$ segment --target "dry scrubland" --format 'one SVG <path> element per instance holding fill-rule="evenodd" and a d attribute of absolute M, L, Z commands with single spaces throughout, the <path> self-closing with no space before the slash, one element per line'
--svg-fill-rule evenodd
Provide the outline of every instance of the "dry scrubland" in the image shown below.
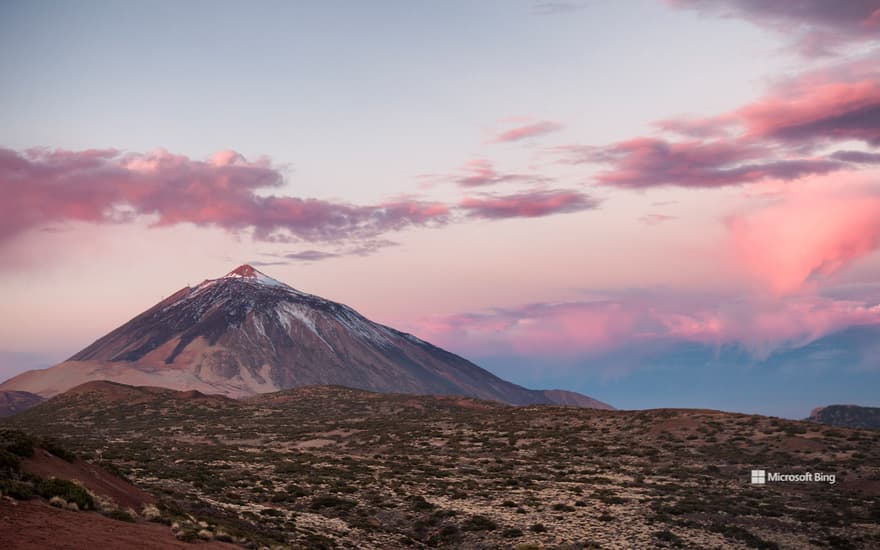
<path fill-rule="evenodd" d="M 742 548 L 880 548 L 880 432 L 837 428 L 773 418 L 695 410 L 605 411 L 544 406 L 519 408 L 467 399 L 377 394 L 337 387 L 301 388 L 240 401 L 197 394 L 93 382 L 4 422 L 39 436 L 52 436 L 80 455 L 114 469 L 157 497 L 161 517 L 181 540 L 217 537 L 248 546 L 395 548 L 418 547 L 519 548 L 638 548 L 657 547 Z M 761 467 L 787 472 L 820 471 L 837 474 L 837 484 L 774 484 L 756 488 L 748 484 L 749 469 Z"/>

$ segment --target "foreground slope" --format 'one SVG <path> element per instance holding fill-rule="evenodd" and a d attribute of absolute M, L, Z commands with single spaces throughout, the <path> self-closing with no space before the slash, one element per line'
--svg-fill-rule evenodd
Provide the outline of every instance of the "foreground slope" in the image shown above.
<path fill-rule="evenodd" d="M 242 400 L 97 382 L 54 398 L 5 422 L 48 436 L 59 437 L 86 457 L 99 451 L 143 488 L 172 499 L 195 516 L 218 517 L 242 530 L 258 530 L 267 543 L 309 547 L 406 548 L 410 547 L 507 548 L 529 544 L 547 548 L 772 548 L 880 548 L 880 432 L 829 427 L 806 422 L 702 410 L 609 411 L 547 406 L 515 407 L 467 398 L 380 394 L 338 387 L 308 387 L 255 396 Z M 785 472 L 821 471 L 837 475 L 836 483 L 773 483 L 755 487 L 748 482 L 751 468 Z"/>
<path fill-rule="evenodd" d="M 192 288 L 184 288 L 71 357 L 68 361 L 46 370 L 29 371 L 0 384 L 0 390 L 25 390 L 48 398 L 90 380 L 110 380 L 128 384 L 217 393 L 237 397 L 310 385 L 339 385 L 381 392 L 464 395 L 514 404 L 559 403 L 607 409 L 609 405 L 572 392 L 530 390 L 504 380 L 458 356 L 407 334 L 371 321 L 345 305 L 298 291 L 245 265 L 218 279 L 208 280 Z"/>

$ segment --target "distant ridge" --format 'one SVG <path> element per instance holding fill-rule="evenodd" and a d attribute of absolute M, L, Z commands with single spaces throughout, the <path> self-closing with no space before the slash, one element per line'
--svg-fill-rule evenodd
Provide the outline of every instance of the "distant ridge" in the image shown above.
<path fill-rule="evenodd" d="M 868 407 L 853 405 L 831 405 L 824 407 L 819 407 L 813 410 L 810 415 L 806 420 L 819 423 L 840 427 L 857 428 L 880 429 L 880 407 Z"/>
<path fill-rule="evenodd" d="M 25 391 L 6 390 L 0 392 L 0 417 L 7 417 L 25 411 L 41 402 L 45 399 L 38 395 Z"/>

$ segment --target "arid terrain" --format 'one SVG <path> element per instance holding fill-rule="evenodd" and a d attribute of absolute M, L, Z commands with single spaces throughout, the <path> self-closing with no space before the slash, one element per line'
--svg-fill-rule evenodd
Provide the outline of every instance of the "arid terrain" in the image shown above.
<path fill-rule="evenodd" d="M 636 548 L 661 547 L 714 548 L 877 548 L 880 544 L 880 432 L 839 428 L 774 418 L 698 410 L 607 411 L 542 405 L 515 407 L 465 398 L 380 394 L 338 387 L 308 387 L 237 400 L 186 392 L 93 381 L 2 422 L 37 436 L 54 438 L 79 455 L 122 475 L 155 498 L 163 517 L 179 540 L 198 540 L 222 532 L 228 540 L 246 546 L 384 548 L 431 547 L 502 548 Z M 749 483 L 750 469 L 787 472 L 835 473 L 837 483 Z"/>

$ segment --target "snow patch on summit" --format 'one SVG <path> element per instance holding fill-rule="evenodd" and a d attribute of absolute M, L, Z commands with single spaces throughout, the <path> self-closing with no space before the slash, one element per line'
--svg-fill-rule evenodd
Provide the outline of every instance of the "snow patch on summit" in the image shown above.
<path fill-rule="evenodd" d="M 279 286 L 286 287 L 287 285 L 266 275 L 247 264 L 245 264 L 240 266 L 223 277 L 224 278 L 238 278 L 252 281 L 267 286 Z"/>

